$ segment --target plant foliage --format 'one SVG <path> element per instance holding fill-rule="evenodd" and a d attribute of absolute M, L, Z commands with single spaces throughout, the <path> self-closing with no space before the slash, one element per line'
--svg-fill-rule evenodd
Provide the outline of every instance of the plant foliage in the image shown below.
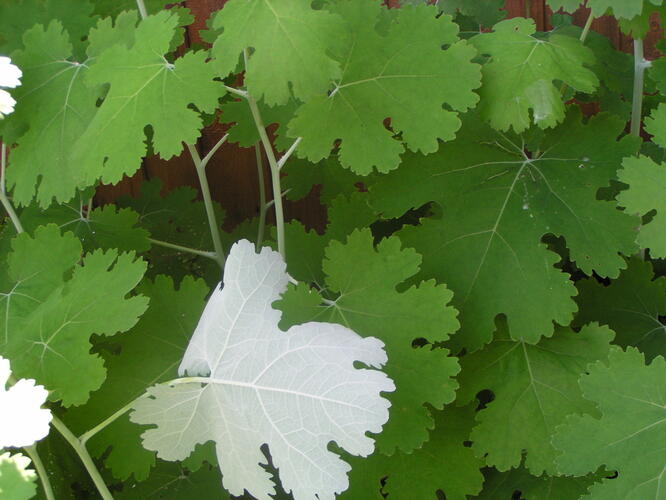
<path fill-rule="evenodd" d="M 547 0 L 554 28 L 541 33 L 531 15 L 510 18 L 502 0 L 401 0 L 390 8 L 375 0 L 229 0 L 206 20 L 167 0 L 4 0 L 0 6 L 0 391 L 0 497 L 19 500 L 32 498 L 313 500 L 542 499 L 666 500 L 666 358 L 666 60 L 645 61 L 643 52 L 655 15 L 666 16 L 663 0 L 587 0 L 589 19 L 582 29 L 572 22 L 581 0 Z M 230 148 L 234 183 L 225 181 L 224 190 L 259 193 L 256 213 L 246 212 L 210 188 L 209 177 L 219 175 L 218 148 Z M 635 45 L 633 58 L 590 29 L 594 18 L 611 14 Z M 321 203 L 323 216 L 316 228 L 292 216 L 283 202 L 309 197 Z M 258 173 L 238 172 L 237 159 L 247 154 L 258 162 Z M 192 163 L 190 173 L 175 172 L 167 161 L 175 156 Z M 183 173 L 199 186 L 172 185 Z"/>

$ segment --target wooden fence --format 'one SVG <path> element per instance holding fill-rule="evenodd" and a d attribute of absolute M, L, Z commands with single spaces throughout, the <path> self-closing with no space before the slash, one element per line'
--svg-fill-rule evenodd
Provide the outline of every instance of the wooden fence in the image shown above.
<path fill-rule="evenodd" d="M 213 197 L 225 208 L 227 215 L 224 225 L 228 230 L 241 221 L 257 214 L 259 199 L 256 163 L 253 149 L 240 148 L 233 144 L 225 144 L 210 163 L 207 171 Z M 167 161 L 154 156 L 144 160 L 142 167 L 132 178 L 126 178 L 115 186 L 101 186 L 96 197 L 96 204 L 109 203 L 122 194 L 138 195 L 142 181 L 160 177 L 166 191 L 185 185 L 199 188 L 196 173 L 188 153 Z M 318 200 L 315 192 L 305 199 L 295 203 L 287 202 L 285 208 L 286 219 L 296 218 L 309 227 L 320 228 L 325 220 L 325 213 Z M 552 12 L 545 4 L 545 0 L 507 0 L 505 6 L 508 17 L 524 16 L 526 12 L 526 1 L 530 1 L 530 14 L 535 20 L 540 31 L 552 28 L 549 22 Z M 191 9 L 195 16 L 195 21 L 189 30 L 186 38 L 188 43 L 201 42 L 197 34 L 199 29 L 203 28 L 210 13 L 219 10 L 227 0 L 187 0 L 181 3 Z M 619 50 L 632 52 L 632 40 L 621 34 L 614 19 L 609 17 L 602 17 L 593 22 L 592 29 L 608 37 Z M 651 30 L 646 39 L 646 55 L 648 59 L 655 59 L 660 55 L 653 45 L 664 35 L 657 18 L 653 18 Z M 218 125 L 206 128 L 197 146 L 205 155 L 225 131 Z M 582 8 L 574 14 L 574 23 L 583 26 L 590 10 Z M 384 0 L 391 6 L 397 4 L 399 0 Z M 266 171 L 265 178 L 271 179 Z"/>

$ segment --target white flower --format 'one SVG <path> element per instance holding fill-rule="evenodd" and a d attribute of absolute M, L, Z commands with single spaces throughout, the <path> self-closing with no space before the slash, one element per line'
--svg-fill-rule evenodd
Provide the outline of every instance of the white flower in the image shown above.
<path fill-rule="evenodd" d="M 21 84 L 20 79 L 22 77 L 22 73 L 20 69 L 11 63 L 11 59 L 0 55 L 0 87 L 11 88 L 15 88 Z M 0 89 L 0 119 L 4 118 L 4 116 L 13 112 L 16 102 L 7 91 Z"/>
<path fill-rule="evenodd" d="M 22 379 L 7 390 L 5 387 L 11 373 L 9 361 L 0 356 L 0 449 L 6 447 L 21 447 L 30 446 L 47 435 L 52 417 L 50 410 L 41 408 L 47 399 L 48 393 L 43 386 L 36 386 L 33 379 Z"/>
<path fill-rule="evenodd" d="M 4 56 L 0 56 L 0 87 L 11 88 L 15 88 L 21 84 L 20 79 L 22 77 L 22 73 L 20 69 L 11 63 L 11 59 Z"/>

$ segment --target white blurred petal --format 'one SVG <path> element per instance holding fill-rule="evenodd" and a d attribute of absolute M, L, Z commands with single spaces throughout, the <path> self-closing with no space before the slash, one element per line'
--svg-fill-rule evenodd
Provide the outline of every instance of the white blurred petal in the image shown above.
<path fill-rule="evenodd" d="M 21 84 L 20 79 L 22 76 L 22 71 L 16 66 L 11 63 L 11 59 L 0 55 L 0 87 L 4 87 L 13 88 L 18 86 Z"/>
<path fill-rule="evenodd" d="M 4 116 L 13 112 L 16 102 L 7 91 L 0 89 L 0 118 L 1 120 Z"/>
<path fill-rule="evenodd" d="M 47 399 L 48 393 L 44 387 L 35 385 L 35 381 L 31 379 L 21 379 L 7 390 L 5 386 L 10 374 L 9 361 L 0 356 L 0 448 L 9 447 L 20 447 L 29 446 L 45 437 L 49 431 L 49 424 L 52 418 L 50 410 L 41 408 Z"/>

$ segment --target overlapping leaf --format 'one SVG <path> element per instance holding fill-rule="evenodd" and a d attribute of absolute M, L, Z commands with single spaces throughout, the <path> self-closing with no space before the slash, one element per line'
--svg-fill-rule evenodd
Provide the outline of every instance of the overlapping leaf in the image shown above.
<path fill-rule="evenodd" d="M 538 477 L 531 475 L 523 466 L 502 473 L 492 469 L 486 473 L 484 488 L 480 495 L 472 498 L 482 500 L 514 500 L 518 498 L 528 500 L 577 500 L 586 493 L 590 487 L 599 478 L 594 475 L 579 477 L 549 476 L 545 474 Z M 521 497 L 516 496 L 518 491 Z"/>
<path fill-rule="evenodd" d="M 349 327 L 361 335 L 378 337 L 385 343 L 389 358 L 386 371 L 396 383 L 396 392 L 386 396 L 391 402 L 390 419 L 378 439 L 379 450 L 389 455 L 397 448 L 408 453 L 428 439 L 427 430 L 433 427 L 433 418 L 424 403 L 440 408 L 453 400 L 457 383 L 452 379 L 459 369 L 456 359 L 448 356 L 448 349 L 433 348 L 432 343 L 445 341 L 457 329 L 456 310 L 448 305 L 453 294 L 443 285 L 437 285 L 433 280 L 424 282 L 403 291 L 403 283 L 418 272 L 421 258 L 413 249 L 401 249 L 400 239 L 394 237 L 383 241 L 374 250 L 372 234 L 368 229 L 353 232 L 344 243 L 333 241 L 327 248 L 323 268 L 326 275 L 324 290 L 327 296 L 336 297 L 332 302 L 324 302 L 321 295 L 304 284 L 290 287 L 276 306 L 284 312 L 281 327 L 313 320 L 332 321 Z M 414 346 L 415 342 L 425 339 L 426 345 L 419 348 Z"/>
<path fill-rule="evenodd" d="M 77 57 L 83 55 L 84 44 L 83 39 L 96 21 L 96 16 L 92 15 L 94 6 L 89 0 L 5 0 L 0 5 L 0 53 L 9 54 L 24 47 L 30 50 L 30 42 L 23 39 L 24 33 L 38 23 L 47 27 L 53 20 L 58 20 L 72 36 L 72 42 L 77 53 Z"/>
<path fill-rule="evenodd" d="M 140 296 L 125 298 L 136 285 L 145 271 L 145 264 L 135 258 L 133 254 L 119 254 L 113 250 L 92 252 L 86 255 L 80 264 L 82 250 L 79 240 L 70 233 L 62 235 L 55 224 L 38 228 L 32 237 L 24 232 L 12 241 L 13 252 L 8 256 L 6 277 L 0 285 L 0 313 L 4 320 L 0 325 L 0 353 L 11 359 L 15 376 L 35 379 L 49 390 L 51 400 L 61 400 L 65 406 L 83 404 L 88 398 L 90 393 L 102 384 L 106 372 L 100 357 L 90 353 L 90 336 L 94 333 L 101 335 L 111 335 L 131 328 L 146 308 L 147 300 Z M 100 289 L 104 291 L 103 301 L 99 296 Z"/>
<path fill-rule="evenodd" d="M 584 373 L 588 364 L 606 358 L 614 335 L 608 328 L 593 324 L 577 332 L 560 327 L 551 338 L 542 339 L 537 345 L 530 345 L 522 341 L 512 341 L 504 328 L 500 328 L 493 342 L 480 351 L 461 358 L 460 390 L 456 401 L 464 404 L 474 399 L 475 395 L 484 390 L 491 390 L 495 398 L 475 416 L 478 424 L 472 431 L 470 438 L 477 456 L 485 456 L 487 464 L 504 471 L 521 464 L 522 454 L 526 453 L 525 465 L 534 476 L 540 476 L 544 471 L 552 475 L 556 472 L 553 461 L 558 454 L 550 443 L 556 427 L 563 422 L 566 416 L 573 413 L 596 413 L 594 404 L 583 398 L 578 383 L 579 376 Z"/>
<path fill-rule="evenodd" d="M 663 103 L 650 114 L 650 116 L 645 118 L 645 130 L 654 137 L 651 139 L 662 148 L 666 148 L 666 103 Z"/>
<path fill-rule="evenodd" d="M 78 163 L 78 179 L 80 184 L 90 184 L 99 178 L 108 183 L 116 183 L 125 175 L 131 175 L 139 168 L 141 159 L 146 153 L 144 129 L 149 125 L 152 129 L 152 143 L 155 152 L 166 159 L 181 152 L 184 142 L 194 144 L 203 124 L 198 112 L 190 107 L 194 104 L 200 111 L 213 112 L 222 93 L 220 84 L 213 81 L 215 74 L 212 64 L 206 62 L 206 52 L 189 53 L 172 63 L 165 58 L 179 22 L 179 15 L 163 11 L 142 21 L 136 29 L 134 45 L 130 48 L 116 45 L 103 52 L 90 67 L 87 77 L 88 84 L 110 84 L 110 90 L 95 117 L 74 146 L 73 161 Z"/>
<path fill-rule="evenodd" d="M 618 176 L 621 181 L 628 184 L 629 188 L 617 196 L 618 203 L 625 208 L 628 213 L 644 215 L 652 211 L 656 211 L 651 221 L 641 227 L 637 239 L 639 247 L 649 249 L 651 257 L 662 258 L 666 257 L 666 199 L 663 195 L 666 185 L 666 165 L 660 164 L 645 156 L 624 158 L 623 169 L 619 171 Z"/>
<path fill-rule="evenodd" d="M 580 308 L 575 323 L 580 326 L 593 320 L 611 327 L 617 334 L 614 342 L 624 347 L 630 345 L 637 347 L 645 354 L 648 361 L 659 355 L 666 356 L 666 326 L 660 320 L 660 316 L 666 315 L 666 278 L 662 277 L 655 278 L 652 263 L 633 258 L 629 262 L 629 267 L 625 270 L 608 286 L 604 286 L 592 278 L 577 282 L 579 294 L 576 300 Z"/>
<path fill-rule="evenodd" d="M 377 453 L 366 459 L 355 459 L 351 461 L 352 467 L 350 490 L 339 497 L 343 500 L 380 500 L 384 498 L 396 500 L 411 498 L 422 500 L 435 500 L 438 490 L 445 492 L 446 500 L 466 500 L 468 496 L 479 492 L 483 483 L 483 476 L 480 471 L 483 461 L 475 457 L 471 449 L 465 445 L 473 423 L 474 407 L 468 406 L 463 408 L 449 407 L 434 413 L 436 427 L 430 434 L 429 440 L 420 448 L 408 454 L 399 452 L 390 457 Z"/>
<path fill-rule="evenodd" d="M 36 486 L 37 476 L 34 470 L 28 468 L 30 465 L 30 459 L 22 454 L 16 454 L 12 455 L 8 452 L 0 454 L 0 495 L 4 498 L 15 500 L 27 500 L 34 497 L 38 491 Z"/>
<path fill-rule="evenodd" d="M 420 226 L 404 228 L 400 234 L 406 245 L 417 249 L 424 259 L 421 276 L 440 279 L 454 290 L 454 304 L 461 312 L 462 331 L 452 339 L 455 346 L 476 350 L 491 339 L 497 314 L 506 314 L 512 338 L 532 343 L 553 333 L 553 322 L 568 324 L 576 307 L 571 297 L 577 292 L 566 274 L 553 266 L 560 258 L 546 249 L 541 240 L 545 234 L 564 236 L 572 260 L 585 272 L 615 277 L 626 264 L 617 252 L 630 254 L 637 249 L 634 242 L 638 220 L 617 210 L 613 202 L 597 200 L 597 190 L 607 185 L 614 177 L 622 158 L 635 151 L 636 143 L 631 137 L 616 141 L 624 126 L 623 120 L 607 115 L 598 115 L 583 125 L 578 113 L 573 113 L 565 123 L 531 146 L 535 153 L 525 154 L 523 140 L 486 130 L 472 116 L 457 140 L 443 146 L 439 154 L 426 157 L 409 156 L 398 171 L 381 178 L 370 188 L 373 206 L 386 217 L 398 216 L 412 208 L 435 200 L 444 209 L 441 218 L 426 219 Z"/>
<path fill-rule="evenodd" d="M 170 277 L 158 276 L 154 282 L 144 281 L 136 290 L 150 299 L 149 307 L 135 326 L 125 334 L 102 345 L 101 353 L 107 369 L 106 381 L 84 406 L 68 411 L 66 422 L 76 433 L 83 433 L 141 395 L 149 385 L 177 378 L 177 365 L 182 358 L 191 334 L 202 311 L 208 288 L 204 281 L 185 278 L 176 290 Z M 155 463 L 155 453 L 144 448 L 141 443 L 140 435 L 145 429 L 130 422 L 126 414 L 106 427 L 87 443 L 91 450 L 96 456 L 104 456 L 106 466 L 111 469 L 115 477 L 125 480 L 131 476 L 139 482 L 146 479 Z M 219 490 L 219 476 L 214 484 Z"/>
<path fill-rule="evenodd" d="M 553 127 L 565 119 L 565 109 L 559 81 L 580 92 L 592 93 L 598 85 L 598 78 L 585 66 L 591 66 L 594 62 L 592 51 L 577 40 L 554 33 L 544 39 L 534 37 L 536 29 L 533 19 L 514 18 L 497 24 L 492 33 L 480 34 L 469 40 L 481 53 L 489 56 L 489 60 L 483 67 L 483 85 L 479 92 L 481 99 L 479 107 L 482 117 L 498 130 L 506 131 L 511 128 L 520 134 L 534 124 L 541 128 Z"/>
<path fill-rule="evenodd" d="M 303 138 L 297 154 L 316 162 L 328 156 L 336 141 L 341 140 L 339 157 L 342 165 L 365 176 L 375 168 L 384 172 L 395 169 L 406 146 L 411 150 L 432 153 L 438 149 L 438 140 L 452 140 L 461 124 L 456 111 L 464 111 L 476 104 L 478 97 L 471 91 L 480 85 L 479 66 L 470 62 L 476 51 L 465 42 L 458 39 L 458 27 L 446 16 L 436 17 L 437 9 L 432 6 L 408 7 L 384 12 L 378 2 L 361 2 L 343 1 L 335 5 L 335 10 L 347 21 L 349 33 L 334 49 L 335 58 L 343 63 L 343 71 L 331 94 L 323 93 L 309 100 L 297 110 L 295 118 L 289 124 L 289 135 Z M 386 129 L 384 121 L 391 118 L 391 130 Z"/>
<path fill-rule="evenodd" d="M 16 133 L 4 138 L 10 142 L 16 141 L 19 145 L 11 155 L 10 167 L 7 172 L 9 187 L 13 187 L 14 200 L 19 204 L 28 205 L 36 195 L 36 201 L 43 208 L 49 207 L 53 199 L 59 202 L 69 201 L 74 195 L 78 182 L 80 165 L 71 159 L 73 145 L 93 119 L 97 110 L 96 103 L 101 96 L 102 88 L 84 85 L 84 75 L 88 73 L 87 61 L 72 59 L 72 48 L 69 35 L 64 30 L 59 21 L 52 21 L 47 28 L 38 25 L 26 32 L 24 38 L 26 49 L 16 54 L 14 60 L 23 70 L 22 86 L 18 88 L 15 96 L 18 102 L 15 114 L 10 117 L 17 132 L 26 126 L 30 126 L 25 134 Z"/>
<path fill-rule="evenodd" d="M 295 0 L 288 2 L 277 2 L 273 0 L 231 0 L 217 14 L 213 23 L 213 29 L 224 29 L 212 48 L 219 72 L 224 76 L 235 70 L 244 49 L 253 49 L 245 77 L 248 90 L 256 99 L 261 99 L 270 106 L 287 103 L 292 95 L 302 100 L 327 91 L 332 80 L 340 77 L 340 62 L 332 58 L 328 52 L 331 41 L 349 36 L 340 17 L 322 9 L 313 9 L 311 0 Z"/>
<path fill-rule="evenodd" d="M 375 338 L 362 338 L 349 329 L 330 323 L 310 323 L 281 332 L 277 326 L 281 313 L 270 306 L 286 288 L 288 280 L 284 262 L 278 253 L 265 248 L 257 256 L 253 244 L 245 240 L 233 245 L 226 260 L 223 288 L 217 288 L 209 300 L 179 368 L 179 373 L 200 376 L 191 380 L 186 378 L 176 385 L 157 385 L 148 390 L 147 396 L 135 402 L 131 420 L 137 423 L 157 425 L 142 435 L 144 446 L 167 460 L 184 460 L 198 443 L 214 440 L 225 487 L 231 494 L 242 494 L 244 489 L 256 497 L 266 498 L 275 491 L 269 474 L 259 465 L 265 461 L 261 448 L 266 443 L 285 490 L 293 493 L 296 499 L 317 498 L 331 500 L 348 486 L 347 472 L 350 467 L 326 447 L 332 440 L 352 454 L 364 456 L 373 452 L 374 442 L 365 432 L 379 432 L 388 417 L 388 401 L 381 397 L 381 392 L 394 390 L 393 382 L 381 371 L 354 368 L 355 362 L 379 369 L 386 361 L 383 344 Z"/>
<path fill-rule="evenodd" d="M 662 484 L 666 461 L 666 449 L 662 446 L 666 439 L 666 363 L 663 357 L 656 358 L 646 367 L 643 356 L 636 348 L 628 347 L 626 353 L 617 347 L 611 351 L 608 363 L 598 362 L 588 369 L 588 374 L 582 376 L 580 382 L 584 396 L 597 404 L 601 417 L 586 415 L 571 416 L 563 426 L 559 428 L 552 444 L 564 453 L 557 459 L 559 472 L 569 475 L 579 476 L 595 470 L 603 464 L 607 469 L 619 471 L 618 477 L 605 480 L 591 488 L 589 495 L 583 498 L 593 500 L 642 500 L 647 499 L 664 500 L 666 493 Z"/>

